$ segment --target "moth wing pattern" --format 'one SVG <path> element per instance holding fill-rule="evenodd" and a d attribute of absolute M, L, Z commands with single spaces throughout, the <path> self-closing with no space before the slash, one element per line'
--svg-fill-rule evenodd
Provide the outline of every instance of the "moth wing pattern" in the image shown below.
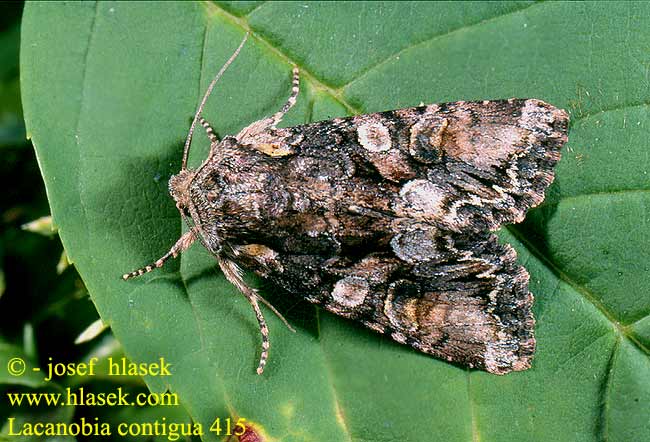
<path fill-rule="evenodd" d="M 492 232 L 505 223 L 522 221 L 527 210 L 540 203 L 553 178 L 561 147 L 567 140 L 568 114 L 535 98 L 476 102 L 444 103 L 330 120 L 286 128 L 275 128 L 266 122 L 250 126 L 235 137 L 227 137 L 212 149 L 210 156 L 195 175 L 189 189 L 197 224 L 201 225 L 205 244 L 220 244 L 227 257 L 290 291 L 335 313 L 356 320 L 400 342 L 447 360 L 501 374 L 528 368 L 535 347 L 534 328 L 527 272 L 515 263 L 516 255 L 511 246 L 499 244 Z"/>
<path fill-rule="evenodd" d="M 269 348 L 268 329 L 258 302 L 264 303 L 283 320 L 282 316 L 242 279 L 241 265 L 295 294 L 425 352 L 454 362 L 500 374 L 529 368 L 535 344 L 527 271 L 516 264 L 516 254 L 510 246 L 500 244 L 491 232 L 505 223 L 522 221 L 527 210 L 539 204 L 552 180 L 562 145 L 567 141 L 568 113 L 537 99 L 517 99 L 443 103 L 336 119 L 287 128 L 276 127 L 296 102 L 299 91 L 299 69 L 294 66 L 291 93 L 283 107 L 270 117 L 249 124 L 236 135 L 219 140 L 201 113 L 213 87 L 241 50 L 249 34 L 212 80 L 195 114 L 185 142 L 181 170 L 169 180 L 170 193 L 189 229 L 166 254 L 151 264 L 122 275 L 125 280 L 153 271 L 191 246 L 197 238 L 216 258 L 226 277 L 243 293 L 255 311 L 262 337 L 262 349 L 257 374 L 263 373 Z M 195 124 L 203 126 L 211 143 L 209 157 L 196 170 L 188 167 L 189 152 Z"/>
<path fill-rule="evenodd" d="M 240 261 L 288 292 L 298 294 L 334 313 L 358 322 L 401 343 L 448 361 L 498 374 L 527 369 L 535 349 L 534 320 L 531 310 L 533 299 L 527 288 L 528 275 L 524 268 L 516 264 L 516 252 L 508 245 L 500 244 L 494 234 L 488 233 L 471 238 L 450 232 L 444 235 L 424 228 L 417 239 L 429 242 L 429 247 L 437 249 L 428 259 L 407 264 L 390 252 L 374 252 L 355 260 L 342 257 L 328 258 L 321 255 L 280 255 L 261 245 L 242 246 L 237 251 Z"/>
<path fill-rule="evenodd" d="M 241 143 L 272 157 L 326 158 L 330 169 L 341 168 L 352 161 L 358 170 L 357 175 L 375 175 L 375 183 L 384 182 L 406 185 L 398 187 L 400 195 L 393 203 L 392 211 L 396 217 L 420 220 L 448 230 L 461 231 L 490 229 L 495 230 L 504 223 L 521 222 L 527 210 L 543 201 L 545 190 L 554 179 L 554 167 L 560 158 L 560 147 L 567 142 L 568 114 L 562 110 L 537 99 L 511 99 L 476 102 L 459 102 L 436 104 L 330 120 L 263 132 L 253 139 L 244 138 Z M 326 166 L 321 158 L 318 166 Z"/>

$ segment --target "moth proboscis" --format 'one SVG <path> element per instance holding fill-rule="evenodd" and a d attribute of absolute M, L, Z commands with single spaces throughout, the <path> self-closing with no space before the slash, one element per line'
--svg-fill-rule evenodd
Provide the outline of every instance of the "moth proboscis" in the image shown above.
<path fill-rule="evenodd" d="M 241 50 L 247 36 L 211 82 L 196 113 L 185 144 L 181 171 L 169 179 L 169 190 L 189 229 L 166 254 L 154 263 L 122 276 L 125 280 L 162 266 L 170 258 L 179 255 L 198 239 L 214 255 L 226 278 L 240 290 L 254 309 L 262 337 L 262 349 L 257 373 L 262 374 L 268 357 L 268 329 L 258 302 L 264 303 L 291 328 L 281 315 L 242 279 L 242 267 L 253 271 L 285 290 L 419 350 L 457 364 L 501 374 L 528 369 L 535 349 L 533 297 L 528 290 L 528 272 L 516 262 L 516 253 L 510 245 L 500 243 L 492 232 L 505 223 L 522 222 L 527 210 L 543 202 L 545 190 L 553 180 L 562 145 L 567 141 L 568 113 L 537 99 L 515 99 L 435 104 L 311 123 L 287 128 L 277 128 L 285 113 L 295 104 L 299 91 L 299 71 L 294 67 L 291 95 L 279 112 L 243 128 L 237 135 L 219 139 L 201 113 L 214 85 Z M 193 131 L 198 122 L 204 127 L 211 143 L 208 158 L 195 170 L 186 166 Z"/>

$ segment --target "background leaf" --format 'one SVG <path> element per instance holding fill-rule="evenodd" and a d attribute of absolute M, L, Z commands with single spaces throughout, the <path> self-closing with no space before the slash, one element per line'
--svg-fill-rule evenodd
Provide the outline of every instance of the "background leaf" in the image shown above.
<path fill-rule="evenodd" d="M 14 19 L 17 14 L 16 8 L 12 6 L 8 7 L 3 6 L 3 15 L 0 19 L 0 149 L 12 146 L 25 144 L 25 129 L 23 123 L 22 109 L 20 99 L 19 74 L 18 67 L 19 61 L 18 52 L 19 48 L 20 32 L 19 22 Z"/>
<path fill-rule="evenodd" d="M 0 366 L 4 368 L 0 374 L 0 392 L 5 399 L 0 406 L 0 416 L 8 418 L 0 427 L 0 441 L 17 440 L 23 442 L 27 442 L 40 440 L 44 442 L 67 441 L 75 440 L 71 437 L 30 437 L 16 434 L 23 424 L 70 422 L 74 411 L 74 407 L 49 407 L 28 405 L 24 403 L 20 405 L 12 405 L 7 395 L 12 394 L 17 396 L 24 394 L 65 394 L 64 389 L 54 382 L 44 382 L 44 375 L 48 371 L 43 369 L 39 372 L 32 371 L 38 365 L 27 352 L 6 342 L 4 338 L 0 335 Z M 18 358 L 23 361 L 22 365 L 25 369 L 24 374 L 17 376 L 12 375 L 5 369 L 13 358 Z M 27 398 L 22 398 L 21 402 L 27 402 Z M 10 424 L 9 418 L 13 420 Z"/>
<path fill-rule="evenodd" d="M 21 79 L 27 129 L 37 151 L 54 218 L 67 252 L 82 276 L 101 315 L 134 361 L 154 361 L 163 356 L 173 364 L 173 377 L 145 379 L 152 391 L 177 390 L 191 416 L 208 427 L 216 417 L 243 416 L 277 440 L 375 441 L 379 440 L 616 441 L 650 439 L 650 362 L 649 222 L 647 137 L 650 94 L 650 5 L 646 3 L 148 3 L 32 3 L 26 8 L 22 30 Z M 163 269 L 140 280 L 124 282 L 118 276 L 162 255 L 181 234 L 181 221 L 166 188 L 167 178 L 179 168 L 182 142 L 201 93 L 248 29 L 254 35 L 222 80 L 204 113 L 223 137 L 279 108 L 289 92 L 291 63 L 301 66 L 303 90 L 285 125 L 356 113 L 378 111 L 432 102 L 513 97 L 538 97 L 572 112 L 572 127 L 556 179 L 543 206 L 531 212 L 525 223 L 502 230 L 502 239 L 513 244 L 531 275 L 531 289 L 536 295 L 538 352 L 531 370 L 502 377 L 455 367 L 410 350 L 351 323 L 293 299 L 278 300 L 300 331 L 292 335 L 270 314 L 271 360 L 263 377 L 254 375 L 259 345 L 255 320 L 247 304 L 215 269 L 214 260 L 197 245 Z M 207 153 L 207 139 L 198 136 L 190 160 L 197 165 Z"/>

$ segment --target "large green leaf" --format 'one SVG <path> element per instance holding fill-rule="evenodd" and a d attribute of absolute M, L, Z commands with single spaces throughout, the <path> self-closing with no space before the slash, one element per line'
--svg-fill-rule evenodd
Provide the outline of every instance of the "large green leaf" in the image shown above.
<path fill-rule="evenodd" d="M 267 435 L 281 440 L 622 441 L 650 440 L 650 290 L 648 147 L 650 4 L 646 3 L 159 3 L 107 3 L 32 3 L 26 9 L 22 32 L 21 77 L 27 129 L 36 148 L 56 224 L 68 252 L 85 281 L 103 319 L 110 324 L 132 361 L 152 361 L 163 355 L 173 366 L 173 377 L 145 379 L 153 391 L 176 390 L 192 417 L 207 427 L 216 417 L 241 416 L 255 422 Z M 248 29 L 253 36 L 219 85 L 204 114 L 224 136 L 278 109 L 289 93 L 291 63 L 301 66 L 303 91 L 285 125 L 349 114 L 385 110 L 428 102 L 535 96 L 572 112 L 570 138 L 545 205 L 531 212 L 524 224 L 502 230 L 502 239 L 513 244 L 531 275 L 531 289 L 536 295 L 538 351 L 532 369 L 502 377 L 458 368 L 399 345 L 350 322 L 292 300 L 281 301 L 299 332 L 291 334 L 270 314 L 272 356 L 264 376 L 255 375 L 259 343 L 255 319 L 247 303 L 215 269 L 214 259 L 198 245 L 164 268 L 138 280 L 123 282 L 119 275 L 162 255 L 182 233 L 181 220 L 165 188 L 168 177 L 179 169 L 181 145 L 200 94 Z M 207 153 L 207 139 L 199 135 L 190 161 L 197 165 Z"/>

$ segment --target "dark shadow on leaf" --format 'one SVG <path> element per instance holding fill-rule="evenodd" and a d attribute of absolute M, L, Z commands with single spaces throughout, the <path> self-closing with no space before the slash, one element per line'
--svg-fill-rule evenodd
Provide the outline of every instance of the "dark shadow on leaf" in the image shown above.
<path fill-rule="evenodd" d="M 316 311 L 317 307 L 300 297 L 299 295 L 288 292 L 268 281 L 258 278 L 258 287 L 262 296 L 280 312 L 294 328 L 304 330 L 314 337 L 318 337 L 318 322 Z"/>
<path fill-rule="evenodd" d="M 546 192 L 546 198 L 542 205 L 530 210 L 522 223 L 508 226 L 508 230 L 511 232 L 528 247 L 532 245 L 537 252 L 531 249 L 531 252 L 540 254 L 545 257 L 548 261 L 552 261 L 551 253 L 548 246 L 549 242 L 547 224 L 554 216 L 560 201 L 560 186 L 556 180 L 549 188 Z"/>
<path fill-rule="evenodd" d="M 171 144 L 162 150 L 165 155 L 155 154 L 134 159 L 118 161 L 117 170 L 118 176 L 112 178 L 111 185 L 93 195 L 93 199 L 84 202 L 90 207 L 103 207 L 104 212 L 112 214 L 122 214 L 118 217 L 107 216 L 102 227 L 108 238 L 121 239 L 129 250 L 127 256 L 142 255 L 142 261 L 125 263 L 124 273 L 151 263 L 167 252 L 181 235 L 181 219 L 174 202 L 168 191 L 167 183 L 171 175 L 179 171 L 182 154 L 182 141 Z M 162 269 L 155 269 L 156 273 L 174 271 L 178 271 L 179 260 L 169 260 Z"/>

